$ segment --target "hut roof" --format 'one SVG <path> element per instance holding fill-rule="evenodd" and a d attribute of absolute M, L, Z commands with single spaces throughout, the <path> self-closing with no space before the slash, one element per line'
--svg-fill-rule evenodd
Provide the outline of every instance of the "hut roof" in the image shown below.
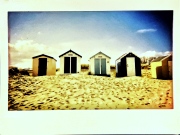
<path fill-rule="evenodd" d="M 53 59 L 56 61 L 58 61 L 56 59 L 48 55 L 44 54 L 42 54 L 32 57 L 33 59 L 36 58 L 43 56 Z"/>
<path fill-rule="evenodd" d="M 156 62 L 160 61 L 167 56 L 161 56 L 151 61 L 152 62 Z"/>
<path fill-rule="evenodd" d="M 97 55 L 98 54 L 102 54 L 111 59 L 111 57 L 109 57 L 109 56 L 105 54 L 100 51 L 100 52 L 97 53 L 91 57 L 90 58 L 90 59 Z"/>
<path fill-rule="evenodd" d="M 132 54 L 137 57 L 140 58 L 133 53 L 131 52 L 128 53 L 126 53 L 122 55 L 117 59 L 116 58 L 116 62 L 117 60 L 122 58 L 128 55 L 128 54 Z"/>
<path fill-rule="evenodd" d="M 82 56 L 78 54 L 70 49 L 70 50 L 64 53 L 59 56 L 60 57 L 70 52 L 71 52 L 77 55 L 82 58 Z"/>
<path fill-rule="evenodd" d="M 157 62 L 162 61 L 171 56 L 173 55 L 172 54 L 165 56 L 161 56 L 151 61 L 152 62 Z"/>
<path fill-rule="evenodd" d="M 117 59 L 116 58 L 116 62 L 119 58 L 120 59 L 126 55 L 128 54 L 126 53 L 122 55 Z"/>

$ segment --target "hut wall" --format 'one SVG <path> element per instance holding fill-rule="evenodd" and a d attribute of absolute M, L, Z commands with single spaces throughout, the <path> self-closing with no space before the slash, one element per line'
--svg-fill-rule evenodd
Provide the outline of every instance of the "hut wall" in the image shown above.
<path fill-rule="evenodd" d="M 32 68 L 33 72 L 32 75 L 34 76 L 38 76 L 38 70 L 39 58 L 34 58 L 32 64 Z"/>
<path fill-rule="evenodd" d="M 64 74 L 64 57 L 62 55 L 60 58 L 60 74 Z"/>
<path fill-rule="evenodd" d="M 116 73 L 116 77 L 118 77 L 119 73 L 119 69 L 118 71 L 120 64 L 120 59 L 117 59 L 115 62 Z"/>
<path fill-rule="evenodd" d="M 161 78 L 162 74 L 162 62 L 152 62 L 151 65 L 151 72 L 152 78 Z"/>
<path fill-rule="evenodd" d="M 95 73 L 94 64 L 94 58 L 92 58 L 91 57 L 90 62 L 89 66 L 90 64 L 89 70 L 91 74 L 94 74 Z"/>
<path fill-rule="evenodd" d="M 168 61 L 169 63 L 168 62 L 169 72 L 169 79 L 172 79 L 173 75 L 172 76 L 173 70 L 171 69 L 173 69 L 172 65 L 173 67 L 172 61 Z"/>
<path fill-rule="evenodd" d="M 141 62 L 140 58 L 136 57 L 135 58 L 135 64 L 136 76 L 141 76 Z"/>
<path fill-rule="evenodd" d="M 53 59 L 48 58 L 47 61 L 47 75 L 55 75 L 56 73 L 56 61 Z"/>
<path fill-rule="evenodd" d="M 168 79 L 169 78 L 169 74 L 168 61 L 172 61 L 172 57 L 171 57 L 164 59 L 162 62 L 162 79 Z"/>
<path fill-rule="evenodd" d="M 81 57 L 77 57 L 77 73 L 81 73 Z"/>
<path fill-rule="evenodd" d="M 118 64 L 120 61 L 120 59 L 118 59 L 118 61 L 117 59 L 115 63 L 116 73 L 118 73 Z"/>

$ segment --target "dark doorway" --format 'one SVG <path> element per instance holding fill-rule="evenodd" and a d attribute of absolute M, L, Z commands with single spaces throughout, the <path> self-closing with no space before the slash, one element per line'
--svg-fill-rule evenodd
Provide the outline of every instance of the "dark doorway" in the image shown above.
<path fill-rule="evenodd" d="M 76 73 L 77 71 L 77 57 L 71 57 L 71 73 Z"/>
<path fill-rule="evenodd" d="M 41 76 L 46 75 L 47 65 L 47 58 L 39 58 L 39 62 L 38 71 L 38 76 Z"/>
<path fill-rule="evenodd" d="M 65 57 L 64 60 L 64 73 L 70 73 L 70 57 Z"/>

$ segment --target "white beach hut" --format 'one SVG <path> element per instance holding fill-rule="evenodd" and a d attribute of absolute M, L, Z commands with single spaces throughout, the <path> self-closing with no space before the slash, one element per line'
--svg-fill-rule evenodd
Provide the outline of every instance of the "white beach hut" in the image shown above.
<path fill-rule="evenodd" d="M 92 56 L 89 61 L 90 61 L 89 72 L 94 75 L 108 75 L 109 77 L 110 73 L 110 60 L 111 58 L 105 54 L 101 52 L 98 52 L 98 53 Z"/>
<path fill-rule="evenodd" d="M 71 50 L 68 51 L 59 56 L 60 60 L 60 74 L 71 73 L 80 73 L 81 71 L 81 67 L 80 63 L 82 56 Z"/>

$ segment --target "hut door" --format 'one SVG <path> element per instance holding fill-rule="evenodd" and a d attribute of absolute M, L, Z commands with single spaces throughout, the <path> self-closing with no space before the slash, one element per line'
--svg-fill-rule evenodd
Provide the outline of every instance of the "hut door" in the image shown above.
<path fill-rule="evenodd" d="M 71 57 L 71 73 L 76 73 L 77 71 L 77 57 Z"/>
<path fill-rule="evenodd" d="M 106 73 L 106 59 L 101 59 L 101 74 L 105 75 Z"/>
<path fill-rule="evenodd" d="M 47 65 L 47 58 L 39 58 L 38 72 L 38 76 L 41 76 L 46 75 Z"/>
<path fill-rule="evenodd" d="M 127 64 L 126 62 L 127 66 L 126 64 L 127 68 L 127 76 L 135 76 L 135 58 L 133 57 L 127 57 L 126 60 Z"/>
<path fill-rule="evenodd" d="M 95 59 L 95 74 L 100 74 L 100 59 Z"/>
<path fill-rule="evenodd" d="M 168 61 L 168 66 L 169 78 L 172 78 L 172 61 Z"/>
<path fill-rule="evenodd" d="M 64 73 L 70 73 L 70 57 L 64 57 Z"/>
<path fill-rule="evenodd" d="M 106 59 L 95 59 L 95 74 L 100 74 L 105 75 L 106 73 Z"/>

